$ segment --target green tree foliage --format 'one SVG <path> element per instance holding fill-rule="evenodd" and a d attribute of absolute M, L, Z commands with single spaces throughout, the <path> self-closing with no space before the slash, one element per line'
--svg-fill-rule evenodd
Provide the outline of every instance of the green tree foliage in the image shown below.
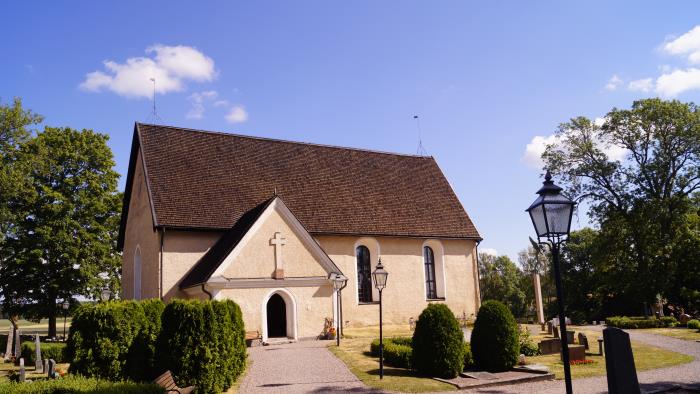
<path fill-rule="evenodd" d="M 598 259 L 588 264 L 603 273 L 601 285 L 607 293 L 599 300 L 607 314 L 640 314 L 643 302 L 652 303 L 657 293 L 661 294 L 671 302 L 688 306 L 694 291 L 700 290 L 700 240 L 697 223 L 698 205 L 696 196 L 700 185 L 700 114 L 694 104 L 656 99 L 635 101 L 630 109 L 613 109 L 605 117 L 602 126 L 582 116 L 561 125 L 557 133 L 558 140 L 547 148 L 543 156 L 545 166 L 551 170 L 574 199 L 590 203 L 590 215 L 600 226 L 599 235 L 594 242 L 597 249 L 606 252 L 597 254 Z M 571 255 L 580 260 L 582 255 L 571 249 Z"/>
<path fill-rule="evenodd" d="M 513 367 L 517 362 L 519 354 L 519 331 L 517 323 L 508 308 L 503 303 L 493 300 L 483 302 L 478 312 L 470 343 L 474 361 L 477 367 L 492 372 L 506 371 Z"/>
<path fill-rule="evenodd" d="M 411 364 L 416 371 L 427 376 L 450 378 L 457 376 L 464 368 L 464 336 L 457 320 L 451 310 L 445 304 L 431 304 L 422 311 L 416 324 L 412 342 L 413 351 Z"/>
<path fill-rule="evenodd" d="M 21 195 L 11 196 L 7 203 L 12 211 L 22 213 L 12 218 L 12 228 L 3 244 L 0 289 L 5 304 L 13 300 L 21 300 L 17 304 L 20 314 L 30 318 L 49 317 L 49 336 L 56 334 L 57 301 L 70 298 L 77 294 L 96 297 L 107 283 L 116 292 L 119 283 L 120 259 L 116 251 L 116 243 L 121 201 L 121 196 L 117 189 L 118 174 L 112 169 L 114 165 L 113 155 L 107 144 L 108 136 L 90 131 L 47 127 L 34 137 L 22 142 L 16 155 L 15 164 L 20 169 L 28 184 Z"/>
<path fill-rule="evenodd" d="M 514 315 L 519 316 L 524 316 L 527 310 L 526 297 L 525 292 L 521 286 L 526 286 L 527 282 L 522 278 L 527 277 L 512 261 L 508 256 L 494 256 L 489 254 L 479 253 L 479 273 L 481 296 L 482 300 L 497 300 L 502 302 L 508 306 Z"/>
<path fill-rule="evenodd" d="M 184 385 L 196 385 L 198 393 L 219 393 L 228 389 L 243 371 L 245 367 L 246 350 L 244 340 L 244 329 L 241 312 L 237 305 L 231 301 L 212 301 L 204 302 L 192 300 L 175 300 L 166 306 L 162 315 L 162 331 L 158 337 L 156 354 L 157 364 L 164 370 L 171 370 L 178 382 Z"/>

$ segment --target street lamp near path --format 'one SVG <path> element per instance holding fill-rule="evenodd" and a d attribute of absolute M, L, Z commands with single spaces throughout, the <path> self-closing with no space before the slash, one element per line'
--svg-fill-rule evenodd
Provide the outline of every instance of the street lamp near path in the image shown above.
<path fill-rule="evenodd" d="M 62 303 L 62 307 L 64 315 L 63 335 L 63 339 L 65 342 L 66 338 L 66 319 L 68 310 L 70 306 L 70 304 L 68 300 L 67 299 Z"/>
<path fill-rule="evenodd" d="M 337 346 L 341 345 L 340 344 L 340 339 L 342 327 L 342 302 L 341 291 L 346 287 L 348 279 L 343 275 L 339 273 L 331 273 L 329 276 L 332 281 L 334 290 L 336 291 L 337 303 L 336 302 L 337 308 L 336 335 L 337 341 Z"/>
<path fill-rule="evenodd" d="M 381 262 L 381 258 L 380 257 L 375 270 L 372 273 L 372 278 L 375 286 L 379 292 L 379 315 L 380 337 L 380 350 L 379 354 L 380 366 L 380 379 L 383 379 L 383 339 L 382 324 L 383 326 L 382 317 L 382 292 L 386 285 L 387 280 L 388 276 L 388 272 L 384 268 Z"/>
<path fill-rule="evenodd" d="M 537 192 L 539 196 L 526 211 L 530 216 L 537 234 L 539 244 L 549 245 L 552 256 L 556 287 L 562 353 L 566 390 L 567 394 L 572 394 L 572 386 L 568 345 L 562 287 L 559 256 L 561 244 L 568 239 L 573 211 L 575 203 L 561 194 L 562 188 L 554 184 L 550 172 L 547 171 L 543 185 Z"/>

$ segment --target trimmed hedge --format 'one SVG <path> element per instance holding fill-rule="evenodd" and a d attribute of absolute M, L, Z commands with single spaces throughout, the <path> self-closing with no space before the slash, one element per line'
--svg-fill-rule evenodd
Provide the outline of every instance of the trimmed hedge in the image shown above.
<path fill-rule="evenodd" d="M 77 376 L 69 375 L 64 378 L 52 380 L 36 380 L 30 383 L 4 382 L 0 382 L 0 394 L 96 394 L 162 394 L 166 391 L 157 385 L 131 382 L 114 382 L 92 378 L 88 378 Z"/>
<path fill-rule="evenodd" d="M 156 344 L 157 338 L 161 331 L 161 316 L 165 306 L 161 300 L 157 299 L 150 299 L 139 302 L 143 310 L 145 319 L 140 326 L 139 331 L 131 345 L 127 356 L 127 360 L 125 366 L 126 374 L 131 380 L 138 381 L 150 381 L 159 375 L 163 372 L 155 367 L 155 362 Z"/>
<path fill-rule="evenodd" d="M 464 348 L 464 369 L 474 366 L 474 361 L 470 343 L 466 342 L 465 341 Z"/>
<path fill-rule="evenodd" d="M 141 376 L 130 376 L 131 369 L 128 365 L 134 365 L 136 361 L 128 359 L 135 356 L 134 346 L 143 346 L 137 339 L 142 335 L 142 331 L 147 331 L 152 324 L 147 318 L 142 303 L 131 301 L 97 303 L 90 305 L 83 305 L 76 310 L 71 325 L 66 352 L 67 356 L 71 363 L 69 372 L 91 377 L 96 377 L 116 381 L 141 378 Z M 140 366 L 145 370 L 150 370 L 153 366 L 144 364 Z"/>
<path fill-rule="evenodd" d="M 450 378 L 456 377 L 464 368 L 464 336 L 457 320 L 451 310 L 445 304 L 431 304 L 426 307 L 418 318 L 412 340 L 413 354 L 411 364 L 416 371 L 421 374 L 435 377 Z"/>
<path fill-rule="evenodd" d="M 161 369 L 171 371 L 180 386 L 196 385 L 198 393 L 218 393 L 227 390 L 244 370 L 246 361 L 245 332 L 240 308 L 231 301 L 216 301 L 174 300 L 165 307 L 162 316 L 162 329 L 157 339 L 156 354 L 157 362 Z"/>
<path fill-rule="evenodd" d="M 53 359 L 58 363 L 66 363 L 70 361 L 66 356 L 65 351 L 66 347 L 66 343 L 41 343 L 41 355 L 42 359 Z M 27 341 L 21 344 L 21 356 L 25 361 L 25 365 L 33 365 L 35 362 L 35 343 Z"/>
<path fill-rule="evenodd" d="M 615 316 L 606 318 L 606 326 L 624 329 L 658 328 L 678 326 L 678 320 L 671 316 L 667 316 L 659 318 L 627 317 L 626 316 Z"/>
<path fill-rule="evenodd" d="M 692 319 L 687 322 L 686 327 L 689 329 L 700 329 L 700 321 L 696 319 Z"/>
<path fill-rule="evenodd" d="M 383 353 L 384 357 L 384 361 L 386 364 L 394 367 L 410 369 L 413 349 L 412 351 L 412 337 L 394 337 L 384 339 L 384 349 Z M 370 352 L 374 357 L 379 357 L 379 339 L 374 339 L 370 345 Z"/>
<path fill-rule="evenodd" d="M 471 344 L 475 365 L 482 369 L 493 372 L 507 371 L 516 364 L 520 353 L 519 332 L 518 326 L 510 310 L 501 302 L 490 300 L 483 303 L 478 312 L 474 328 L 471 337 Z"/>

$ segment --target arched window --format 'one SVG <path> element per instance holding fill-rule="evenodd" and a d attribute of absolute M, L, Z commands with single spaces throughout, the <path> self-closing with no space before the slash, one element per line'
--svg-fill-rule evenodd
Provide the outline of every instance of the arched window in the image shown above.
<path fill-rule="evenodd" d="M 137 246 L 134 256 L 134 264 L 133 281 L 134 279 L 133 286 L 134 284 L 133 293 L 133 297 L 136 301 L 141 299 L 141 276 L 142 272 L 141 253 L 140 248 L 141 247 Z"/>
<path fill-rule="evenodd" d="M 357 268 L 358 298 L 360 303 L 373 302 L 372 295 L 371 267 L 369 250 L 365 245 L 361 245 L 356 248 Z"/>
<path fill-rule="evenodd" d="M 438 298 L 437 291 L 436 279 L 435 270 L 435 261 L 433 249 L 428 246 L 424 246 L 424 267 L 425 271 L 426 291 L 426 297 L 429 299 L 434 299 Z"/>

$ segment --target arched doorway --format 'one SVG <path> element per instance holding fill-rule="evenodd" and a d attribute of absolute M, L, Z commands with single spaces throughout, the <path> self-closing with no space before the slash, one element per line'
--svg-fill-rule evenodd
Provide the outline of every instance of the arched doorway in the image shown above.
<path fill-rule="evenodd" d="M 267 318 L 267 336 L 270 338 L 280 337 L 287 338 L 287 320 L 286 311 L 287 307 L 284 299 L 280 294 L 274 293 L 269 299 L 266 306 Z"/>

